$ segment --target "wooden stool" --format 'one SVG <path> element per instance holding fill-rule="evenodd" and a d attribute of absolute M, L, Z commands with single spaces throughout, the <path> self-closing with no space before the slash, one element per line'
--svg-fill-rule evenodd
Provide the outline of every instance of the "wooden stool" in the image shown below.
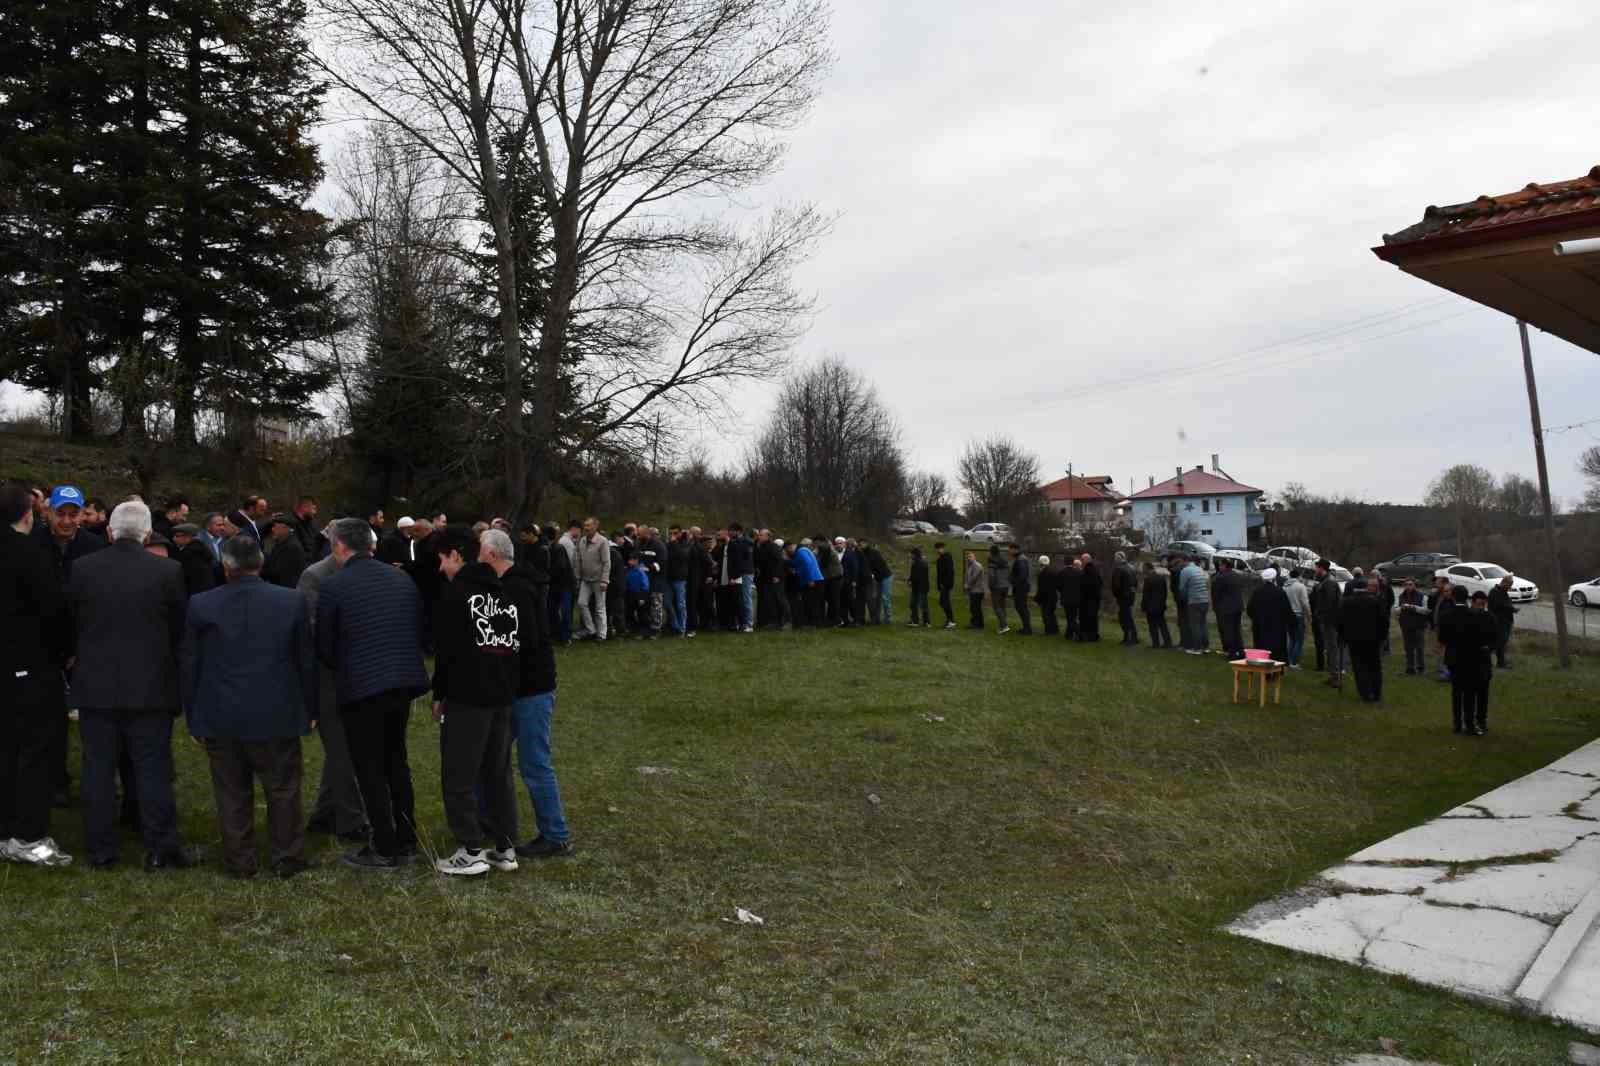
<path fill-rule="evenodd" d="M 1273 687 L 1273 704 L 1281 704 L 1281 683 L 1286 668 L 1284 663 L 1270 660 L 1246 660 L 1242 659 L 1229 662 L 1234 671 L 1233 703 L 1239 702 L 1240 676 L 1246 679 L 1246 702 L 1255 694 L 1258 678 L 1260 687 L 1259 706 L 1265 707 L 1268 687 Z"/>

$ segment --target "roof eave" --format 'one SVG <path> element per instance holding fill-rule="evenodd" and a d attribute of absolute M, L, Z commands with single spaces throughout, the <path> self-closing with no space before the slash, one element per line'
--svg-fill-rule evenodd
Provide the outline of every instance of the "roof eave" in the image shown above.
<path fill-rule="evenodd" d="M 1582 210 L 1538 217 L 1517 222 L 1489 226 L 1386 244 L 1371 249 L 1380 260 L 1393 263 L 1438 252 L 1468 249 L 1600 225 L 1600 206 Z"/>

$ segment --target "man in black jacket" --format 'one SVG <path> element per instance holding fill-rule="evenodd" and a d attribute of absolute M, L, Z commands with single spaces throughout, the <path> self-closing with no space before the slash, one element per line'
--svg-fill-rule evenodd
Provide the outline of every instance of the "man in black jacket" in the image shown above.
<path fill-rule="evenodd" d="M 144 551 L 144 541 L 151 534 L 149 508 L 140 501 L 118 504 L 109 523 L 112 547 L 77 561 L 66 591 L 76 628 L 76 654 L 69 684 L 80 709 L 79 730 L 83 748 L 83 804 L 89 861 L 98 868 L 109 868 L 118 861 L 113 775 L 121 751 L 130 756 L 146 853 L 146 870 L 196 866 L 199 856 L 181 845 L 172 786 L 171 724 L 179 706 L 176 653 L 182 634 L 187 601 L 180 564 Z"/>
<path fill-rule="evenodd" d="M 1133 608 L 1138 592 L 1138 578 L 1123 552 L 1115 552 L 1112 580 L 1112 595 L 1118 606 L 1119 624 L 1122 630 L 1121 645 L 1126 646 L 1136 646 L 1140 643 L 1133 615 Z"/>
<path fill-rule="evenodd" d="M 62 698 L 62 671 L 72 651 L 71 617 L 47 551 L 29 536 L 36 517 L 27 485 L 14 481 L 0 487 L 0 668 L 0 686 L 4 691 L 4 711 L 0 715 L 0 858 L 33 865 L 66 866 L 73 860 L 51 837 L 49 824 L 52 793 L 52 746 L 57 727 L 65 722 Z"/>
<path fill-rule="evenodd" d="M 1381 643 L 1388 626 L 1388 615 L 1379 597 L 1377 577 L 1368 578 L 1366 590 L 1353 590 L 1343 597 L 1339 607 L 1339 631 L 1348 648 L 1357 691 L 1364 702 L 1375 703 L 1382 699 L 1382 679 Z"/>
<path fill-rule="evenodd" d="M 1038 560 L 1039 569 L 1037 573 L 1035 598 L 1041 608 L 1042 622 L 1042 634 L 1048 636 L 1059 635 L 1060 629 L 1057 613 L 1060 593 L 1061 577 L 1064 566 L 1059 556 L 1053 560 L 1048 556 L 1041 555 Z"/>
<path fill-rule="evenodd" d="M 787 569 L 780 549 L 774 544 L 771 531 L 764 528 L 756 531 L 754 557 L 757 603 L 757 625 L 761 628 L 781 628 L 786 611 L 783 580 Z M 672 549 L 669 544 L 669 564 Z"/>
<path fill-rule="evenodd" d="M 1081 631 L 1083 592 L 1083 559 L 1071 559 L 1070 565 L 1063 568 L 1059 582 L 1060 600 L 1064 617 L 1064 638 L 1070 640 L 1079 640 Z"/>
<path fill-rule="evenodd" d="M 693 637 L 704 621 L 702 607 L 705 597 L 706 580 L 710 570 L 710 561 L 703 545 L 699 527 L 693 527 L 683 532 L 687 553 L 685 603 L 686 627 L 686 636 Z"/>
<path fill-rule="evenodd" d="M 1140 608 L 1145 616 L 1150 636 L 1150 646 L 1154 649 L 1170 649 L 1174 646 L 1166 618 L 1169 584 L 1158 572 L 1153 562 L 1145 562 L 1144 575 Z"/>
<path fill-rule="evenodd" d="M 403 573 L 372 558 L 373 532 L 366 522 L 345 518 L 335 524 L 331 551 L 340 570 L 321 583 L 314 630 L 319 660 L 334 670 L 338 711 L 371 828 L 371 843 L 344 856 L 346 864 L 363 869 L 391 869 L 416 857 L 414 794 L 405 743 L 412 700 L 429 689 L 422 653 L 422 608 L 415 583 Z"/>
<path fill-rule="evenodd" d="M 549 606 L 548 617 L 553 640 L 565 646 L 572 644 L 571 619 L 577 581 L 573 559 L 561 542 L 559 528 L 553 524 L 547 524 L 543 533 L 550 562 Z"/>
<path fill-rule="evenodd" d="M 936 564 L 936 583 L 939 595 L 939 603 L 942 611 L 946 618 L 945 629 L 955 629 L 957 625 L 953 611 L 952 596 L 956 581 L 956 564 L 943 542 L 937 542 L 935 548 L 937 553 Z"/>
<path fill-rule="evenodd" d="M 319 505 L 314 497 L 302 495 L 298 500 L 292 515 L 292 521 L 294 533 L 303 550 L 308 565 L 320 559 L 326 554 L 328 547 L 317 523 Z"/>
<path fill-rule="evenodd" d="M 910 596 L 909 606 L 910 614 L 909 626 L 926 628 L 931 626 L 928 600 L 929 590 L 929 568 L 920 546 L 911 549 L 911 560 L 908 577 Z"/>
<path fill-rule="evenodd" d="M 481 538 L 479 558 L 498 575 L 505 598 L 516 608 L 519 625 L 518 675 L 512 711 L 518 770 L 530 797 L 539 834 L 514 849 L 519 858 L 548 858 L 568 854 L 572 849 L 557 778 L 551 760 L 550 739 L 557 684 L 556 663 L 544 612 L 540 608 L 548 596 L 536 574 L 521 564 L 512 565 L 502 553 L 510 543 L 490 533 Z"/>
<path fill-rule="evenodd" d="M 691 548 L 686 535 L 680 526 L 674 525 L 669 528 L 669 536 L 666 544 L 665 581 L 666 579 L 669 624 L 674 635 L 681 638 L 687 636 L 688 627 L 689 576 Z M 613 567 L 617 562 L 617 558 L 613 556 Z"/>
<path fill-rule="evenodd" d="M 866 579 L 864 583 L 873 624 L 892 625 L 892 571 L 881 551 L 875 543 L 862 540 L 862 557 Z"/>
<path fill-rule="evenodd" d="M 1021 545 L 1015 544 L 1010 545 L 1011 563 L 1010 575 L 1012 602 L 1019 616 L 1020 622 L 1020 635 L 1033 635 L 1029 602 L 1032 590 L 1032 569 Z"/>
<path fill-rule="evenodd" d="M 1103 588 L 1103 580 L 1097 565 L 1089 553 L 1084 553 L 1081 558 L 1083 563 L 1081 574 L 1080 640 L 1088 642 L 1098 642 L 1100 638 L 1099 627 L 1099 617 Z"/>
<path fill-rule="evenodd" d="M 447 579 L 435 611 L 435 668 L 432 681 L 434 718 L 440 725 L 440 764 L 442 795 L 448 824 L 459 845 L 453 854 L 438 859 L 436 869 L 445 875 L 476 876 L 494 869 L 513 872 L 518 867 L 516 850 L 517 814 L 510 778 L 511 709 L 520 679 L 520 607 L 503 591 L 497 571 L 479 559 L 479 543 L 471 531 L 457 526 L 438 534 L 437 554 L 440 573 Z M 483 536 L 496 536 L 495 557 L 505 562 L 512 553 L 508 538 L 498 530 L 485 530 Z M 481 809 L 475 790 L 482 792 Z"/>
<path fill-rule="evenodd" d="M 1225 657 L 1233 661 L 1242 657 L 1244 648 L 1242 621 L 1245 605 L 1244 596 L 1246 580 L 1234 568 L 1230 559 L 1217 560 L 1217 575 L 1212 583 L 1214 606 L 1218 620 L 1219 636 Z"/>
<path fill-rule="evenodd" d="M 1497 668 L 1508 670 L 1512 668 L 1508 658 L 1509 641 L 1513 631 L 1515 614 L 1519 611 L 1510 601 L 1509 592 L 1513 584 L 1513 575 L 1507 574 L 1488 593 L 1486 599 L 1487 611 L 1496 624 L 1497 638 L 1494 645 Z M 1483 690 L 1487 692 L 1487 681 Z"/>
<path fill-rule="evenodd" d="M 198 539 L 200 526 L 190 523 L 181 523 L 172 527 L 171 538 L 174 545 L 173 557 L 182 568 L 187 596 L 192 598 L 219 585 L 218 574 L 221 565 L 215 561 L 208 547 Z"/>
<path fill-rule="evenodd" d="M 1441 637 L 1445 644 L 1450 671 L 1454 733 L 1479 736 L 1486 733 L 1489 688 L 1493 673 L 1492 654 L 1498 641 L 1498 626 L 1488 609 L 1488 597 L 1481 591 L 1472 594 L 1470 609 L 1464 587 L 1453 589 L 1453 607 L 1442 614 L 1440 623 Z"/>
<path fill-rule="evenodd" d="M 730 539 L 726 548 L 728 577 L 739 587 L 736 618 L 739 631 L 748 633 L 753 631 L 754 615 L 754 544 L 738 522 L 731 522 L 728 527 Z"/>
<path fill-rule="evenodd" d="M 299 579 L 308 564 L 308 557 L 296 534 L 293 519 L 286 515 L 278 514 L 269 519 L 266 525 L 267 541 L 261 547 L 268 553 L 260 575 L 262 580 L 282 588 L 293 589 L 298 586 Z"/>
<path fill-rule="evenodd" d="M 252 495 L 244 498 L 239 508 L 228 516 L 228 521 L 237 529 L 240 534 L 249 535 L 264 547 L 266 534 L 264 526 L 269 514 L 268 500 L 264 497 Z"/>

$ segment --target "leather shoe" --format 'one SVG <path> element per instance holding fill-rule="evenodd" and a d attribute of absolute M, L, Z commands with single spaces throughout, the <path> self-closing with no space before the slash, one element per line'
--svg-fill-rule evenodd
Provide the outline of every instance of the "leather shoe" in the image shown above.
<path fill-rule="evenodd" d="M 274 863 L 273 868 L 274 874 L 282 879 L 288 879 L 311 868 L 313 864 L 301 858 L 285 857 Z"/>
<path fill-rule="evenodd" d="M 201 864 L 202 859 L 200 849 L 193 847 L 181 847 L 174 851 L 166 853 L 147 853 L 144 863 L 144 869 L 149 872 L 167 869 L 186 869 L 195 867 Z"/>

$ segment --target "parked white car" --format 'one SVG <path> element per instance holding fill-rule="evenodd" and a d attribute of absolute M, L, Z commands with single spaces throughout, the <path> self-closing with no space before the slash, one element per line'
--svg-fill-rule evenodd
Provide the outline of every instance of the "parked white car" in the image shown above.
<path fill-rule="evenodd" d="M 1456 564 L 1437 570 L 1435 576 L 1446 576 L 1453 586 L 1465 587 L 1469 593 L 1480 591 L 1488 593 L 1510 572 L 1498 565 L 1486 562 L 1469 562 Z M 1508 593 L 1511 602 L 1532 602 L 1538 598 L 1539 590 L 1532 582 L 1516 577 Z"/>
<path fill-rule="evenodd" d="M 1583 608 L 1589 606 L 1600 607 L 1600 576 L 1586 582 L 1579 582 L 1569 587 L 1568 594 L 1569 601 L 1574 607 Z"/>
<path fill-rule="evenodd" d="M 1286 566 L 1290 569 L 1301 567 L 1312 567 L 1320 558 L 1319 554 L 1308 548 L 1301 546 L 1279 546 L 1267 548 L 1266 556 L 1274 561 L 1277 565 Z"/>
<path fill-rule="evenodd" d="M 1259 553 L 1241 549 L 1217 549 L 1211 558 L 1214 567 L 1219 560 L 1228 559 L 1233 563 L 1236 570 L 1246 570 L 1256 573 L 1260 573 L 1271 567 L 1279 566 L 1279 560 L 1273 559 Z"/>
<path fill-rule="evenodd" d="M 1007 524 L 1003 523 L 990 523 L 986 522 L 977 524 L 966 531 L 963 538 L 969 543 L 996 543 L 1007 544 L 1015 542 L 1015 538 Z"/>

